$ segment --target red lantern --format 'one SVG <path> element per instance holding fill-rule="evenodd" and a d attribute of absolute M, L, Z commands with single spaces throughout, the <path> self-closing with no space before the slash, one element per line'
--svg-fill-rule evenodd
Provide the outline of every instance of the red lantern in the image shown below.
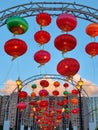
<path fill-rule="evenodd" d="M 77 24 L 77 20 L 76 17 L 71 14 L 67 14 L 63 13 L 65 14 L 60 14 L 57 18 L 56 23 L 59 29 L 60 29 L 65 32 L 71 31 L 76 28 Z"/>
<path fill-rule="evenodd" d="M 34 92 L 32 92 L 31 95 L 32 98 L 36 97 L 36 93 Z"/>
<path fill-rule="evenodd" d="M 65 115 L 64 113 L 64 117 L 67 119 L 71 118 L 70 117 L 70 115 L 66 113 Z"/>
<path fill-rule="evenodd" d="M 79 70 L 80 66 L 79 62 L 75 59 L 73 58 L 66 58 L 62 60 L 58 63 L 57 68 L 57 72 L 62 75 L 65 76 L 71 77 L 75 75 Z"/>
<path fill-rule="evenodd" d="M 34 36 L 35 41 L 41 45 L 48 43 L 50 39 L 50 35 L 47 31 L 41 30 L 37 32 L 36 32 Z"/>
<path fill-rule="evenodd" d="M 35 106 L 36 104 L 36 102 L 35 101 L 31 101 L 28 103 L 32 106 Z"/>
<path fill-rule="evenodd" d="M 57 81 L 56 81 L 52 84 L 56 87 L 59 87 L 60 85 L 61 84 Z"/>
<path fill-rule="evenodd" d="M 68 103 L 68 99 L 64 99 L 63 102 L 64 105 L 67 105 Z"/>
<path fill-rule="evenodd" d="M 18 58 L 16 57 L 23 55 L 27 50 L 27 45 L 26 44 L 23 40 L 15 38 L 13 39 L 11 39 L 6 42 L 4 46 L 4 49 L 7 54 L 14 57 L 13 58 L 13 59 Z"/>
<path fill-rule="evenodd" d="M 17 104 L 17 108 L 21 111 L 23 111 L 26 107 L 27 106 L 25 102 L 21 102 Z"/>
<path fill-rule="evenodd" d="M 63 102 L 62 101 L 58 101 L 57 104 L 58 106 L 62 106 L 63 104 Z"/>
<path fill-rule="evenodd" d="M 73 36 L 69 34 L 63 34 L 58 36 L 57 36 L 54 42 L 55 47 L 60 51 L 62 51 L 62 53 L 66 53 L 65 52 L 73 50 L 76 46 L 77 42 L 76 38 Z"/>
<path fill-rule="evenodd" d="M 70 100 L 71 104 L 76 105 L 78 104 L 78 99 L 77 98 L 73 98 Z"/>
<path fill-rule="evenodd" d="M 78 90 L 74 89 L 73 89 L 71 93 L 74 95 L 77 95 L 78 94 Z"/>
<path fill-rule="evenodd" d="M 43 79 L 43 80 L 40 81 L 40 85 L 44 88 L 44 87 L 48 87 L 49 86 L 49 82 L 48 81 Z"/>
<path fill-rule="evenodd" d="M 39 96 L 41 97 L 45 97 L 49 95 L 47 94 L 49 94 L 47 90 L 44 89 L 39 91 Z"/>
<path fill-rule="evenodd" d="M 78 108 L 74 108 L 71 110 L 72 114 L 78 114 L 79 110 Z"/>
<path fill-rule="evenodd" d="M 42 100 L 41 102 L 40 100 L 39 106 L 42 108 L 46 108 L 48 105 L 49 104 L 47 100 Z"/>
<path fill-rule="evenodd" d="M 44 12 L 41 13 L 36 16 L 36 22 L 41 26 L 48 26 L 51 22 L 51 18 L 49 14 Z"/>
<path fill-rule="evenodd" d="M 51 93 L 55 96 L 58 96 L 59 95 L 59 91 L 58 90 L 55 90 Z"/>
<path fill-rule="evenodd" d="M 18 93 L 18 97 L 21 99 L 25 99 L 28 95 L 27 92 L 23 91 L 21 91 Z"/>
<path fill-rule="evenodd" d="M 60 108 L 56 108 L 56 113 L 61 114 L 62 114 L 62 109 Z"/>
<path fill-rule="evenodd" d="M 43 65 L 47 63 L 47 61 L 48 63 L 51 57 L 51 56 L 49 52 L 44 50 L 39 50 L 41 51 L 37 51 L 34 56 L 34 60 L 41 65 Z"/>
<path fill-rule="evenodd" d="M 68 89 L 69 85 L 68 83 L 64 83 L 63 85 L 66 89 L 67 87 Z"/>
<path fill-rule="evenodd" d="M 98 42 L 92 42 L 88 44 L 87 44 L 85 48 L 86 53 L 93 57 L 94 56 L 98 55 Z"/>
<path fill-rule="evenodd" d="M 89 24 L 86 28 L 86 30 L 85 30 L 88 35 L 92 37 L 94 37 L 98 36 L 98 23 L 93 23 Z"/>

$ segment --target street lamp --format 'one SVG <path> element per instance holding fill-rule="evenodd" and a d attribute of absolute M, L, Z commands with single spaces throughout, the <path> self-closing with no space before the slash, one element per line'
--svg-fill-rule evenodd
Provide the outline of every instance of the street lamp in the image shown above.
<path fill-rule="evenodd" d="M 80 130 L 84 130 L 83 127 L 83 123 L 82 110 L 82 101 L 81 94 L 83 83 L 82 79 L 80 77 L 80 79 L 77 83 L 76 88 L 78 89 L 79 97 L 79 110 L 80 122 Z"/>

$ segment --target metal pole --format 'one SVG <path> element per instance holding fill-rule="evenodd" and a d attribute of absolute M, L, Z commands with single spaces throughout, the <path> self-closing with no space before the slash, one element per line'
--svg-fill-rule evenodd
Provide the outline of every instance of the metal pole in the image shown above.
<path fill-rule="evenodd" d="M 79 109 L 80 121 L 80 130 L 84 130 L 83 126 L 83 122 L 82 109 L 82 101 L 81 94 L 81 90 L 79 90 Z"/>

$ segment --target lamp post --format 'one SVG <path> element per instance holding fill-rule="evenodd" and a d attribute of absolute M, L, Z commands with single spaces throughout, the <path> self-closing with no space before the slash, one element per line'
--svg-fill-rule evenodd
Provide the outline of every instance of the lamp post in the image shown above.
<path fill-rule="evenodd" d="M 83 126 L 83 122 L 82 109 L 82 99 L 81 94 L 83 83 L 83 81 L 81 79 L 80 77 L 80 79 L 77 83 L 76 88 L 78 89 L 79 97 L 79 110 L 80 124 L 80 130 L 84 130 Z"/>
<path fill-rule="evenodd" d="M 16 119 L 15 126 L 15 130 L 18 130 L 19 128 L 19 113 L 17 108 L 16 110 Z M 18 89 L 18 94 L 20 92 L 23 86 L 22 87 L 22 82 L 18 77 L 18 80 L 16 80 L 16 84 Z M 19 97 L 17 97 L 17 103 L 19 103 Z"/>

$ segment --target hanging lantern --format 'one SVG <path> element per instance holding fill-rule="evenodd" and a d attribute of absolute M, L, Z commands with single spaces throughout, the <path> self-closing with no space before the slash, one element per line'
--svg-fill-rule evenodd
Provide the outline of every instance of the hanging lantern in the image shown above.
<path fill-rule="evenodd" d="M 57 72 L 62 75 L 65 76 L 71 77 L 75 75 L 79 70 L 80 66 L 79 62 L 75 59 L 73 58 L 66 58 L 62 60 L 58 63 L 57 68 Z"/>
<path fill-rule="evenodd" d="M 77 98 L 73 98 L 70 100 L 71 104 L 76 105 L 78 104 L 78 99 Z"/>
<path fill-rule="evenodd" d="M 17 109 L 18 107 L 19 111 L 23 111 L 26 107 L 27 106 L 25 102 L 21 102 L 17 104 Z"/>
<path fill-rule="evenodd" d="M 98 36 L 98 23 L 92 23 L 87 26 L 85 31 L 87 32 L 85 33 L 91 37 L 95 37 Z"/>
<path fill-rule="evenodd" d="M 56 108 L 56 113 L 58 114 L 62 114 L 62 109 L 60 108 Z"/>
<path fill-rule="evenodd" d="M 49 102 L 46 100 L 42 100 L 41 102 L 40 100 L 39 106 L 42 108 L 46 108 L 48 106 Z"/>
<path fill-rule="evenodd" d="M 41 13 L 36 15 L 36 22 L 41 26 L 48 26 L 51 22 L 51 18 L 49 14 L 44 12 Z"/>
<path fill-rule="evenodd" d="M 49 95 L 47 94 L 49 94 L 47 90 L 43 89 L 39 91 L 39 96 L 41 97 L 45 97 Z"/>
<path fill-rule="evenodd" d="M 13 39 L 11 39 L 6 42 L 4 46 L 4 49 L 7 54 L 14 57 L 11 59 L 13 60 L 18 57 L 24 54 L 25 52 L 26 54 L 27 49 L 27 45 L 26 44 L 23 40 L 15 38 Z"/>
<path fill-rule="evenodd" d="M 50 53 L 49 52 L 44 50 L 39 50 L 41 51 L 37 51 L 34 55 L 34 60 L 41 65 L 43 65 L 47 63 L 47 61 L 48 63 L 51 57 Z"/>
<path fill-rule="evenodd" d="M 64 96 L 68 96 L 69 92 L 67 91 L 65 91 L 63 92 Z"/>
<path fill-rule="evenodd" d="M 67 52 L 72 50 L 76 47 L 77 41 L 75 37 L 69 34 L 64 34 L 57 36 L 54 41 L 54 44 L 57 49 L 63 53 Z"/>
<path fill-rule="evenodd" d="M 34 92 L 32 92 L 30 96 L 33 98 L 36 97 L 36 93 Z"/>
<path fill-rule="evenodd" d="M 63 104 L 63 102 L 62 101 L 58 101 L 57 104 L 57 106 L 62 106 Z"/>
<path fill-rule="evenodd" d="M 25 33 L 28 29 L 28 25 L 27 21 L 23 18 L 19 16 L 13 16 L 9 18 L 6 23 L 9 30 L 11 32 L 14 34 L 16 34 L 20 35 Z"/>
<path fill-rule="evenodd" d="M 21 91 L 18 93 L 18 97 L 21 99 L 25 99 L 28 95 L 27 92 L 23 91 Z"/>
<path fill-rule="evenodd" d="M 44 88 L 49 86 L 49 82 L 48 81 L 43 79 L 43 80 L 40 81 L 40 85 Z"/>
<path fill-rule="evenodd" d="M 73 89 L 71 93 L 74 95 L 78 95 L 78 90 L 74 89 Z"/>
<path fill-rule="evenodd" d="M 56 22 L 57 25 L 59 29 L 60 29 L 64 32 L 72 31 L 72 30 L 76 28 L 77 24 L 77 20 L 76 17 L 71 14 L 67 14 L 63 13 L 65 14 L 61 14 L 57 17 Z"/>
<path fill-rule="evenodd" d="M 69 84 L 68 83 L 64 83 L 63 86 L 64 88 L 68 88 L 69 86 Z"/>
<path fill-rule="evenodd" d="M 77 108 L 73 108 L 71 111 L 72 114 L 78 114 L 79 113 L 79 109 Z"/>
<path fill-rule="evenodd" d="M 59 87 L 60 85 L 61 84 L 57 81 L 56 81 L 52 84 L 56 87 Z"/>
<path fill-rule="evenodd" d="M 62 101 L 64 105 L 67 105 L 68 103 L 68 99 L 63 99 L 63 101 Z"/>
<path fill-rule="evenodd" d="M 87 44 L 85 48 L 86 53 L 90 55 L 92 57 L 98 55 L 98 42 L 92 42 L 88 44 Z"/>
<path fill-rule="evenodd" d="M 36 103 L 35 101 L 31 101 L 29 102 L 30 106 L 34 106 L 33 107 L 37 104 Z"/>
<path fill-rule="evenodd" d="M 37 87 L 37 85 L 36 84 L 32 84 L 31 87 L 32 89 L 36 89 Z"/>
<path fill-rule="evenodd" d="M 69 119 L 70 117 L 70 115 L 66 113 L 64 114 L 64 118 Z"/>
<path fill-rule="evenodd" d="M 59 91 L 58 90 L 55 90 L 51 93 L 55 96 L 58 96 L 59 95 Z"/>
<path fill-rule="evenodd" d="M 34 36 L 34 40 L 41 45 L 43 45 L 49 42 L 50 38 L 50 35 L 47 31 L 41 30 L 37 32 L 36 32 Z"/>

